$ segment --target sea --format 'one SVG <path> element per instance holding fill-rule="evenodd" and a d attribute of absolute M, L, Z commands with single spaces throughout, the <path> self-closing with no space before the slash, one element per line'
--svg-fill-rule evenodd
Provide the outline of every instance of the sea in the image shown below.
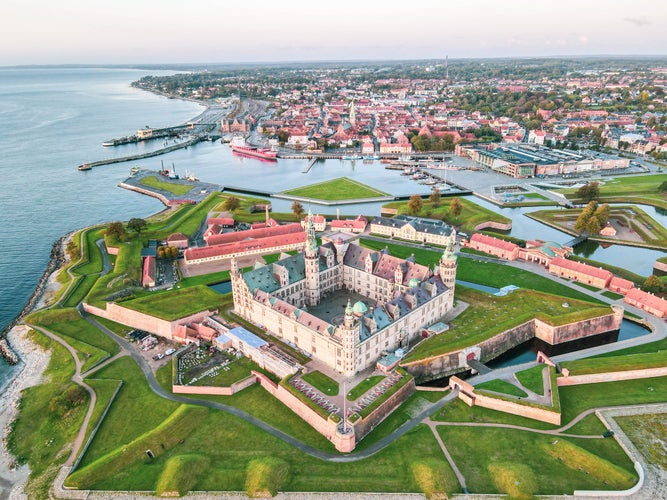
<path fill-rule="evenodd" d="M 150 72 L 129 69 L 79 68 L 0 68 L 0 329 L 4 329 L 27 303 L 47 264 L 53 243 L 61 236 L 75 229 L 111 220 L 126 220 L 131 217 L 145 217 L 164 208 L 159 201 L 118 188 L 117 184 L 128 176 L 128 168 L 100 168 L 91 172 L 79 172 L 75 167 L 84 162 L 108 157 L 119 153 L 100 146 L 105 139 L 127 135 L 147 125 L 158 127 L 184 123 L 205 109 L 196 103 L 170 99 L 132 88 L 129 84 Z M 13 370 L 0 357 L 0 389 Z M 174 73 L 151 71 L 150 75 Z"/>

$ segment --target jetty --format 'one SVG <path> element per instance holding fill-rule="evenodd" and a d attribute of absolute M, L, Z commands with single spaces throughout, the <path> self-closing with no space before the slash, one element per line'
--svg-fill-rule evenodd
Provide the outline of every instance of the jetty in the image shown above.
<path fill-rule="evenodd" d="M 199 142 L 205 140 L 205 136 L 198 136 L 187 141 L 149 152 L 138 154 L 115 158 L 106 159 L 82 164 L 76 167 L 79 170 L 90 170 L 95 167 L 112 164 L 138 160 L 158 156 L 180 149 L 186 148 Z"/>
<path fill-rule="evenodd" d="M 312 158 L 311 158 L 308 164 L 302 171 L 302 173 L 307 174 L 311 169 L 316 162 L 320 160 L 318 159 L 320 158 L 314 157 Z"/>

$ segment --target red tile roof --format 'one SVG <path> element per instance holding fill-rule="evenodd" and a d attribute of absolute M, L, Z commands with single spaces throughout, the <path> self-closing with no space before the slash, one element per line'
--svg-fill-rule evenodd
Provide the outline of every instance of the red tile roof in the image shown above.
<path fill-rule="evenodd" d="M 300 232 L 262 238 L 229 243 L 225 244 L 187 249 L 184 254 L 186 262 L 190 262 L 201 259 L 216 257 L 224 258 L 224 256 L 246 252 L 252 250 L 264 250 L 269 251 L 273 248 L 288 245 L 299 245 L 305 243 L 306 239 L 306 233 L 302 231 Z"/>
<path fill-rule="evenodd" d="M 661 298 L 649 293 L 633 287 L 626 295 L 625 301 L 627 302 L 634 301 L 656 310 L 660 311 L 664 314 L 667 314 L 667 301 Z"/>
<path fill-rule="evenodd" d="M 470 239 L 471 243 L 476 242 L 507 251 L 513 252 L 518 246 L 514 243 L 499 239 L 479 233 L 475 233 Z"/>
<path fill-rule="evenodd" d="M 610 279 L 614 276 L 610 271 L 567 259 L 558 257 L 551 260 L 550 266 L 556 266 L 567 269 L 594 277 L 606 280 Z"/>
<path fill-rule="evenodd" d="M 287 234 L 299 232 L 303 232 L 303 229 L 300 223 L 292 223 L 285 225 L 281 225 L 270 227 L 265 227 L 243 231 L 237 231 L 235 232 L 212 235 L 208 238 L 207 244 L 210 246 L 230 243 L 250 239 L 258 239 Z"/>

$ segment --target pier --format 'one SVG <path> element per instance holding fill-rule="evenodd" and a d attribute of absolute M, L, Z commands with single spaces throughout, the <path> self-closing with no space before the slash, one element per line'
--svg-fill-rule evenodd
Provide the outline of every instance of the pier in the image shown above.
<path fill-rule="evenodd" d="M 205 140 L 205 136 L 199 136 L 181 143 L 172 145 L 167 147 L 144 153 L 122 157 L 106 159 L 80 165 L 76 168 L 80 170 L 88 170 L 100 166 L 112 164 L 138 160 L 161 155 L 196 144 L 201 141 Z"/>

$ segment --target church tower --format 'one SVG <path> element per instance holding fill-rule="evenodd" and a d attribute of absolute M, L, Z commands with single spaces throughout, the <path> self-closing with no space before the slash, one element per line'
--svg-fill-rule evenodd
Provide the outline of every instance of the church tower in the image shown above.
<path fill-rule="evenodd" d="M 454 228 L 452 228 L 446 244 L 445 249 L 439 263 L 438 273 L 442 281 L 450 290 L 454 290 L 455 284 L 457 265 L 457 257 L 454 252 L 454 247 L 456 243 L 456 232 Z"/>
<path fill-rule="evenodd" d="M 356 127 L 356 111 L 354 103 L 354 100 L 352 100 L 350 106 L 349 117 L 349 121 L 352 126 L 352 127 Z"/>
<path fill-rule="evenodd" d="M 304 255 L 305 267 L 306 293 L 306 304 L 313 307 L 319 303 L 320 293 L 320 283 L 319 254 L 316 242 L 314 226 L 312 220 L 312 213 L 309 208 L 306 226 L 306 242 Z"/>

